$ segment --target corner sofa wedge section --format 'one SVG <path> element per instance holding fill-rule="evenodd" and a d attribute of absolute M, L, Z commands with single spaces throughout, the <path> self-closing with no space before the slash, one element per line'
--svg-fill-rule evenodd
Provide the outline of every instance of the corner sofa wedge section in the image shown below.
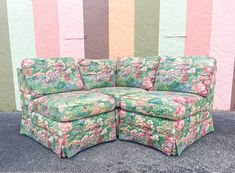
<path fill-rule="evenodd" d="M 185 148 L 201 137 L 214 130 L 212 118 L 212 109 L 215 81 L 216 63 L 215 59 L 208 57 L 165 57 L 154 56 L 150 57 L 127 57 L 116 60 L 109 60 L 75 59 L 67 57 L 59 58 L 25 59 L 21 65 L 22 69 L 17 69 L 22 106 L 22 117 L 20 133 L 28 136 L 32 138 L 53 151 L 60 157 L 72 157 L 78 152 L 91 146 L 104 142 L 112 141 L 118 139 L 132 141 L 153 147 L 169 155 L 180 155 Z"/>
<path fill-rule="evenodd" d="M 121 98 L 120 104 L 122 108 L 118 111 L 116 111 L 119 115 L 119 139 L 132 141 L 151 146 L 160 150 L 168 155 L 180 155 L 185 148 L 203 136 L 210 132 L 214 131 L 212 116 L 212 108 L 214 91 L 216 67 L 216 62 L 214 58 L 206 57 L 161 57 L 160 63 L 158 67 L 154 84 L 154 91 L 150 91 L 145 94 L 141 93 L 135 94 L 130 94 Z"/>
<path fill-rule="evenodd" d="M 29 136 L 43 145 L 56 153 L 58 157 L 71 157 L 83 149 L 104 142 L 112 141 L 116 139 L 116 130 L 114 109 L 115 107 L 115 99 L 110 96 L 86 91 L 78 66 L 73 58 L 56 58 L 46 59 L 26 59 L 21 63 L 22 69 L 18 69 L 19 88 L 21 93 L 22 111 L 22 117 L 20 133 Z"/>

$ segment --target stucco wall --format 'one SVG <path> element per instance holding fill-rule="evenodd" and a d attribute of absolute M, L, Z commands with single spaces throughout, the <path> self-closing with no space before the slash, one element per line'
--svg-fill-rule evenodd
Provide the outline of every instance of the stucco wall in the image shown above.
<path fill-rule="evenodd" d="M 134 29 L 135 27 L 134 35 L 135 33 L 134 42 L 134 52 L 135 56 L 149 56 L 156 55 L 158 54 L 159 24 L 160 0 L 149 0 L 145 1 L 141 0 L 135 0 L 135 22 Z"/>
<path fill-rule="evenodd" d="M 59 32 L 60 42 L 60 56 L 70 56 L 79 57 L 81 58 L 85 56 L 84 49 L 84 28 L 83 5 L 83 1 L 73 0 L 59 0 L 58 3 Z"/>
<path fill-rule="evenodd" d="M 10 111 L 15 110 L 15 103 L 14 86 L 13 77 L 12 64 L 10 48 L 9 34 L 8 30 L 7 11 L 7 5 L 6 0 L 0 0 L 0 62 L 0 111 Z"/>
<path fill-rule="evenodd" d="M 185 39 L 186 33 L 185 35 L 186 23 L 186 0 L 179 0 L 175 1 L 169 0 L 161 0 L 160 3 L 160 9 L 159 40 L 159 55 L 165 55 L 180 56 L 184 55 Z"/>
<path fill-rule="evenodd" d="M 235 54 L 235 18 L 234 14 L 235 9 L 235 5 L 234 1 L 228 0 L 213 0 L 213 11 L 211 36 L 210 55 L 216 57 L 218 70 L 217 75 L 217 81 L 215 91 L 215 95 L 214 108 L 224 110 L 229 110 L 231 106 L 232 89 L 233 79 L 234 64 Z"/>
<path fill-rule="evenodd" d="M 187 7 L 186 26 L 186 30 L 185 51 L 185 55 L 206 56 L 208 56 L 210 51 L 210 39 L 211 35 L 212 19 L 212 6 L 213 0 L 196 0 L 198 1 L 192 0 L 188 0 L 187 3 Z"/>
<path fill-rule="evenodd" d="M 85 56 L 86 58 L 107 59 L 109 56 L 109 10 L 108 12 L 109 5 L 109 1 L 107 0 L 86 0 L 84 1 L 83 2 L 84 24 L 85 45 Z"/>
<path fill-rule="evenodd" d="M 215 56 L 218 62 L 218 69 L 214 108 L 221 110 L 229 110 L 235 103 L 235 87 L 233 75 L 234 71 L 235 33 L 235 2 L 230 0 L 218 1 L 220 0 L 200 0 L 196 1 L 190 0 L 180 0 L 176 1 L 170 0 L 108 0 L 69 0 L 71 1 L 59 0 L 44 1 L 36 0 L 32 1 L 24 0 L 17 1 L 13 0 L 1 0 L 1 27 L 0 36 L 1 45 L 0 49 L 1 63 L 0 86 L 1 92 L 0 99 L 4 99 L 4 102 L 0 102 L 0 111 L 16 109 L 20 109 L 19 95 L 16 68 L 20 66 L 20 62 L 25 58 L 43 57 L 68 56 L 92 58 L 114 58 L 126 56 L 171 55 L 186 55 Z M 7 21 L 9 25 L 9 29 L 7 29 Z M 12 73 L 14 82 L 12 84 Z"/>
<path fill-rule="evenodd" d="M 110 58 L 114 58 L 126 56 L 133 56 L 134 54 L 134 0 L 118 0 L 120 1 L 114 0 L 109 0 L 109 42 Z"/>
<path fill-rule="evenodd" d="M 25 58 L 32 58 L 36 57 L 35 50 L 34 28 L 33 20 L 32 3 L 31 1 L 25 0 L 16 1 L 14 0 L 8 0 L 7 2 L 9 30 L 9 31 L 11 50 L 12 65 L 13 69 L 14 82 L 16 109 L 20 111 L 20 96 L 18 88 L 18 84 L 17 73 L 16 68 L 20 67 L 20 65 L 21 61 Z"/>

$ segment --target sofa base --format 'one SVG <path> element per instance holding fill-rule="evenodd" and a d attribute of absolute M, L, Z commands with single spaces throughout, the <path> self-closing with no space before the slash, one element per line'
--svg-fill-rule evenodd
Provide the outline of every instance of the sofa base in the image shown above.
<path fill-rule="evenodd" d="M 193 143 L 200 138 L 214 130 L 211 112 L 199 112 L 198 114 L 191 117 L 186 121 L 184 120 L 174 121 L 153 117 L 138 114 L 124 111 L 120 109 L 119 113 L 120 115 L 119 134 L 119 139 L 129 141 L 135 142 L 155 148 L 163 152 L 168 155 L 180 155 L 184 149 Z M 168 127 L 171 123 L 172 133 L 169 133 L 167 130 L 162 132 L 162 129 L 167 129 L 166 124 Z M 139 117 L 136 119 L 132 119 L 133 117 Z M 162 123 L 162 127 L 158 125 Z M 130 119 L 134 120 L 132 121 L 132 123 Z M 131 118 L 129 117 L 134 116 Z"/>
<path fill-rule="evenodd" d="M 114 111 L 109 113 L 105 113 L 101 114 L 91 117 L 86 118 L 86 120 L 77 120 L 74 122 L 58 122 L 47 118 L 35 113 L 33 115 L 29 114 L 28 115 L 24 114 L 22 118 L 20 130 L 20 134 L 22 134 L 32 138 L 44 146 L 50 149 L 55 152 L 58 157 L 66 157 L 70 158 L 80 151 L 95 145 L 106 142 L 116 140 L 116 135 L 115 120 Z M 53 127 L 62 127 L 65 133 L 61 133 L 57 134 L 54 133 L 55 129 L 50 129 Z M 105 118 L 111 122 L 106 122 L 100 123 L 101 121 L 105 121 L 104 118 Z M 76 126 L 69 125 L 74 123 Z M 51 127 L 47 126 L 51 123 Z M 83 126 L 84 128 L 80 127 Z"/>

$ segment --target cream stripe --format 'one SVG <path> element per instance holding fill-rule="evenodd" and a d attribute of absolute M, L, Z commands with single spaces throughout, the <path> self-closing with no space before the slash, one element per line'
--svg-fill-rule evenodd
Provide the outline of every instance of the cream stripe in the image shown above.
<path fill-rule="evenodd" d="M 15 91 L 16 105 L 17 110 L 20 110 L 20 100 L 18 87 L 17 74 L 16 68 L 21 66 L 20 65 L 21 61 L 25 58 L 30 58 L 35 57 L 35 48 L 34 29 L 33 20 L 32 5 L 32 1 L 26 0 L 9 0 L 7 1 L 8 11 L 8 16 L 9 30 L 10 40 L 12 59 L 14 82 Z"/>
<path fill-rule="evenodd" d="M 160 26 L 159 33 L 159 55 L 172 55 L 177 56 L 184 55 L 184 48 L 185 40 L 186 34 L 185 36 L 186 24 L 186 0 L 161 0 L 160 3 L 160 23 L 159 28 Z"/>

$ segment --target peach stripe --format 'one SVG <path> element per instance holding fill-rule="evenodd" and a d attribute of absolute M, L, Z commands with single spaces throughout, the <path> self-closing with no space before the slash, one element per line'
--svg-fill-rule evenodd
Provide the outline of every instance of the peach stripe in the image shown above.
<path fill-rule="evenodd" d="M 44 1 L 40 0 L 33 0 L 33 9 L 34 21 L 36 49 L 36 53 L 37 57 L 51 57 L 60 56 L 60 52 L 58 24 L 58 23 L 57 0 Z"/>
<path fill-rule="evenodd" d="M 125 56 L 133 56 L 134 54 L 134 0 L 110 0 L 109 3 L 109 46 L 110 56 L 111 58 L 115 58 Z"/>

